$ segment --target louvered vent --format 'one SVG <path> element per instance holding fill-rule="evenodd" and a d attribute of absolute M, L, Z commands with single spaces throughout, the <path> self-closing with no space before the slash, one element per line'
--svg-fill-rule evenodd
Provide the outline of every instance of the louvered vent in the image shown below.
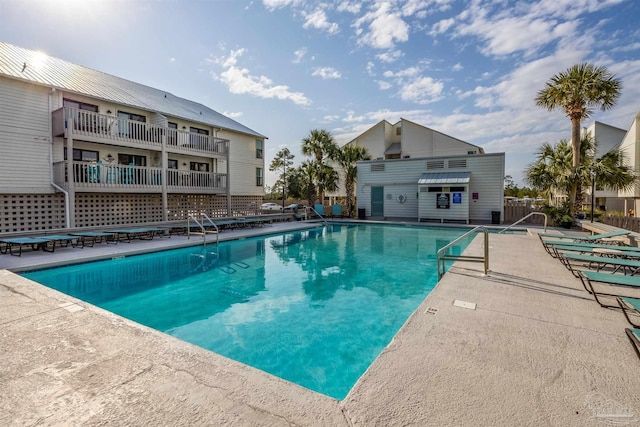
<path fill-rule="evenodd" d="M 434 160 L 430 161 L 427 161 L 427 170 L 438 169 L 444 169 L 444 160 Z"/>
<path fill-rule="evenodd" d="M 371 167 L 370 171 L 373 172 L 384 172 L 385 170 L 385 164 L 383 163 L 373 163 L 372 165 L 371 163 Z"/>
<path fill-rule="evenodd" d="M 449 160 L 448 163 L 448 168 L 466 168 L 467 166 L 467 160 L 465 159 L 456 159 L 452 160 Z"/>

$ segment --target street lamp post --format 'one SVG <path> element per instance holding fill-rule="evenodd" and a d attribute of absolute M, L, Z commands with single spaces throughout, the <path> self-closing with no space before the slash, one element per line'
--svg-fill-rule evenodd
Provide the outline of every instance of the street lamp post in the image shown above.
<path fill-rule="evenodd" d="M 591 169 L 590 173 L 591 179 L 591 223 L 595 222 L 594 221 L 594 214 L 595 194 L 595 181 L 596 173 L 594 169 Z"/>

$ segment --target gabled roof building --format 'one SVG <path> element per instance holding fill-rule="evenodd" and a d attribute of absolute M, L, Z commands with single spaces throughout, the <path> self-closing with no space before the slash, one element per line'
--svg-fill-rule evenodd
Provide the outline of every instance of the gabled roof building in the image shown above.
<path fill-rule="evenodd" d="M 258 213 L 263 194 L 265 136 L 240 123 L 201 104 L 176 96 L 171 93 L 114 76 L 41 53 L 0 42 L 0 144 L 3 154 L 0 158 L 0 232 L 14 232 L 54 228 L 112 225 L 186 219 L 189 214 L 204 212 L 217 217 Z"/>

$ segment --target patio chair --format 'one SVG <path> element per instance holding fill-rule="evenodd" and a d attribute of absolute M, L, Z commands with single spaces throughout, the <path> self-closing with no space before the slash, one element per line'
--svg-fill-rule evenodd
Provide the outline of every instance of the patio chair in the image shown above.
<path fill-rule="evenodd" d="M 21 256 L 23 246 L 30 246 L 33 251 L 40 249 L 49 241 L 41 238 L 31 237 L 19 237 L 17 238 L 8 238 L 0 239 L 0 253 L 4 254 L 8 253 L 13 256 Z M 17 246 L 17 254 L 15 249 Z"/>
<path fill-rule="evenodd" d="M 624 315 L 627 320 L 632 326 L 636 328 L 640 328 L 640 324 L 633 322 L 628 314 L 631 313 L 637 316 L 640 316 L 640 299 L 636 298 L 624 297 L 617 297 L 616 299 Z"/>
<path fill-rule="evenodd" d="M 314 210 L 318 215 L 323 216 L 325 215 L 324 208 L 322 204 L 314 204 Z"/>
<path fill-rule="evenodd" d="M 539 233 L 538 236 L 542 241 L 542 237 L 549 237 L 561 239 L 568 239 L 573 240 L 577 242 L 584 242 L 595 241 L 615 237 L 625 236 L 631 233 L 630 231 L 624 230 L 618 230 L 610 232 L 596 234 L 589 236 L 580 236 L 560 235 L 552 233 Z"/>
<path fill-rule="evenodd" d="M 332 207 L 332 217 L 343 217 L 342 209 L 342 205 L 338 204 L 333 204 Z"/>
<path fill-rule="evenodd" d="M 597 295 L 614 296 L 612 297 L 625 296 L 617 293 L 596 292 L 593 283 L 598 283 L 606 286 L 613 291 L 622 288 L 627 288 L 640 289 L 640 277 L 634 276 L 628 276 L 617 274 L 602 273 L 589 270 L 579 270 L 580 278 L 583 285 L 586 290 L 593 295 L 597 303 L 606 308 L 618 308 L 618 305 L 607 304 L 600 299 Z"/>
<path fill-rule="evenodd" d="M 579 268 L 574 268 L 574 264 L 580 263 L 581 268 L 586 264 L 589 269 L 599 272 L 608 266 L 612 269 L 607 273 L 616 273 L 621 270 L 626 275 L 628 274 L 632 276 L 637 274 L 640 270 L 640 260 L 609 256 L 589 255 L 581 253 L 558 251 L 558 259 L 571 271 L 574 276 L 579 278 Z"/>
<path fill-rule="evenodd" d="M 626 328 L 625 331 L 635 351 L 636 355 L 640 358 L 640 329 L 636 328 Z"/>

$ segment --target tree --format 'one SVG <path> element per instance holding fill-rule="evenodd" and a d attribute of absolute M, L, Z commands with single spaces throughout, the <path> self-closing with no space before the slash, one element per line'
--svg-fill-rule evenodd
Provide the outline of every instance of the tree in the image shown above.
<path fill-rule="evenodd" d="M 539 91 L 535 100 L 536 104 L 551 111 L 557 109 L 562 109 L 571 120 L 572 132 L 571 142 L 573 155 L 572 160 L 573 175 L 577 178 L 577 169 L 580 164 L 581 149 L 580 144 L 581 121 L 589 117 L 594 109 L 598 107 L 604 111 L 613 107 L 620 94 L 622 86 L 620 81 L 608 71 L 606 67 L 598 67 L 587 63 L 583 63 L 572 66 L 567 70 L 552 77 L 546 84 L 545 88 Z M 571 213 L 575 213 L 575 205 L 578 179 L 574 179 L 575 184 L 568 191 Z"/>
<path fill-rule="evenodd" d="M 309 206 L 313 206 L 315 203 L 316 191 L 314 181 L 315 183 L 315 177 L 316 169 L 312 162 L 308 161 L 304 161 L 298 168 L 294 169 L 290 175 L 288 189 L 290 194 L 294 197 L 301 199 L 307 199 Z"/>
<path fill-rule="evenodd" d="M 325 178 L 330 179 L 332 175 L 326 173 L 324 168 L 326 160 L 335 160 L 339 149 L 332 135 L 327 130 L 321 130 L 315 129 L 310 132 L 310 135 L 302 140 L 302 146 L 301 150 L 303 154 L 312 157 L 311 163 L 315 170 L 314 178 L 315 188 L 317 192 L 317 199 L 322 204 L 324 200 L 324 191 L 327 186 L 331 184 L 330 182 L 323 182 Z"/>
<path fill-rule="evenodd" d="M 346 213 L 351 218 L 354 214 L 355 186 L 357 175 L 357 171 L 356 162 L 364 160 L 369 160 L 370 156 L 366 149 L 366 148 L 350 144 L 343 146 L 337 156 L 337 160 L 344 174 L 346 195 Z"/>
<path fill-rule="evenodd" d="M 572 145 L 566 140 L 561 140 L 554 146 L 548 143 L 544 143 L 539 150 L 537 160 L 525 171 L 526 181 L 550 198 L 552 190 L 566 192 L 573 188 L 589 188 L 593 171 L 597 188 L 604 188 L 614 190 L 627 190 L 636 185 L 638 178 L 631 168 L 625 164 L 624 153 L 618 149 L 612 149 L 599 159 L 593 158 L 598 143 L 589 135 L 583 135 L 580 145 L 582 152 L 580 158 L 580 164 L 577 168 L 573 168 L 573 161 L 574 157 Z M 580 191 L 578 200 L 582 201 L 582 191 Z"/>
<path fill-rule="evenodd" d="M 290 153 L 289 149 L 285 147 L 278 152 L 272 161 L 270 165 L 270 171 L 280 171 L 277 184 L 281 185 L 282 191 L 282 204 L 284 208 L 286 198 L 287 176 L 287 169 L 290 168 L 293 163 L 294 155 Z"/>

